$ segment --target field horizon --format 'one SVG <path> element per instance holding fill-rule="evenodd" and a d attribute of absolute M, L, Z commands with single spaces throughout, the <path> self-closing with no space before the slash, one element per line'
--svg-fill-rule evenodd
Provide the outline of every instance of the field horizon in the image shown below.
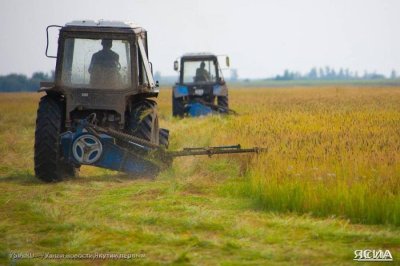
<path fill-rule="evenodd" d="M 171 167 L 152 179 L 144 177 L 136 178 L 117 172 L 91 167 L 82 167 L 80 177 L 57 183 L 47 184 L 35 179 L 33 168 L 33 148 L 36 111 L 39 98 L 44 94 L 26 93 L 0 93 L 0 247 L 0 264 L 10 264 L 10 253 L 125 253 L 146 254 L 143 258 L 128 262 L 147 265 L 307 265 L 315 264 L 340 265 L 353 265 L 354 251 L 361 249 L 389 250 L 397 264 L 400 252 L 400 87 L 331 86 L 303 87 L 230 89 L 230 106 L 239 115 L 176 119 L 171 116 L 170 88 L 161 88 L 158 102 L 161 127 L 170 129 L 170 151 L 190 147 L 240 144 L 244 147 L 266 147 L 269 151 L 256 155 L 228 155 L 208 157 L 190 157 L 176 159 Z M 62 260 L 19 260 L 16 264 L 37 265 L 88 265 L 94 262 L 89 260 Z M 126 265 L 124 260 L 95 260 L 96 264 Z"/>

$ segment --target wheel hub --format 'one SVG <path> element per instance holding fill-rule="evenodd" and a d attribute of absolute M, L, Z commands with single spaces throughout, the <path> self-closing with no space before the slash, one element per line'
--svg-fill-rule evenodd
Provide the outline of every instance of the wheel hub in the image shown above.
<path fill-rule="evenodd" d="M 74 159 L 81 164 L 92 164 L 96 162 L 101 156 L 103 148 L 101 143 L 99 139 L 96 137 L 92 135 L 86 134 L 87 135 L 82 135 L 77 138 L 73 143 L 72 147 L 72 151 Z"/>

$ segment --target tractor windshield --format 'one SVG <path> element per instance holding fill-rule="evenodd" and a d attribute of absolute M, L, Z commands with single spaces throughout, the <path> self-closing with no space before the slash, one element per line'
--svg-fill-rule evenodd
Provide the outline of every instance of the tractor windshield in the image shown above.
<path fill-rule="evenodd" d="M 213 60 L 195 60 L 191 61 L 184 61 L 183 66 L 183 83 L 194 83 L 192 82 L 201 83 L 216 82 L 216 62 Z"/>
<path fill-rule="evenodd" d="M 130 43 L 126 40 L 96 39 L 68 38 L 65 40 L 61 80 L 64 86 L 75 87 L 96 88 L 119 89 L 127 88 L 131 86 L 131 64 Z"/>

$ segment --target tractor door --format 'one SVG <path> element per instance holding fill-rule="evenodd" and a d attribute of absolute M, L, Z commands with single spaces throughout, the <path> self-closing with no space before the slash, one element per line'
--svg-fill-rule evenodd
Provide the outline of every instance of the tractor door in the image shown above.
<path fill-rule="evenodd" d="M 153 78 L 151 65 L 149 61 L 148 62 L 147 50 L 145 46 L 145 40 L 142 36 L 138 36 L 137 42 L 138 46 L 138 61 L 139 59 L 138 66 L 139 86 L 143 88 L 142 89 L 146 90 L 150 89 L 152 92 L 156 86 Z"/>

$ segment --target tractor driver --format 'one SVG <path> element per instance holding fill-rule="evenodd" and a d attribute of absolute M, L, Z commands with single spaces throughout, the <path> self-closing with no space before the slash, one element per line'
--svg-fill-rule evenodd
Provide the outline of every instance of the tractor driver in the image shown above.
<path fill-rule="evenodd" d="M 203 60 L 200 65 L 200 68 L 197 68 L 196 72 L 195 81 L 198 82 L 205 82 L 210 81 L 210 76 L 208 72 L 205 68 L 205 63 Z"/>
<path fill-rule="evenodd" d="M 92 87 L 114 87 L 120 85 L 120 78 L 119 69 L 120 71 L 119 55 L 111 50 L 112 44 L 112 40 L 108 39 L 103 39 L 101 42 L 103 49 L 97 52 L 92 55 L 91 62 L 88 71 L 90 74 L 90 83 Z"/>

